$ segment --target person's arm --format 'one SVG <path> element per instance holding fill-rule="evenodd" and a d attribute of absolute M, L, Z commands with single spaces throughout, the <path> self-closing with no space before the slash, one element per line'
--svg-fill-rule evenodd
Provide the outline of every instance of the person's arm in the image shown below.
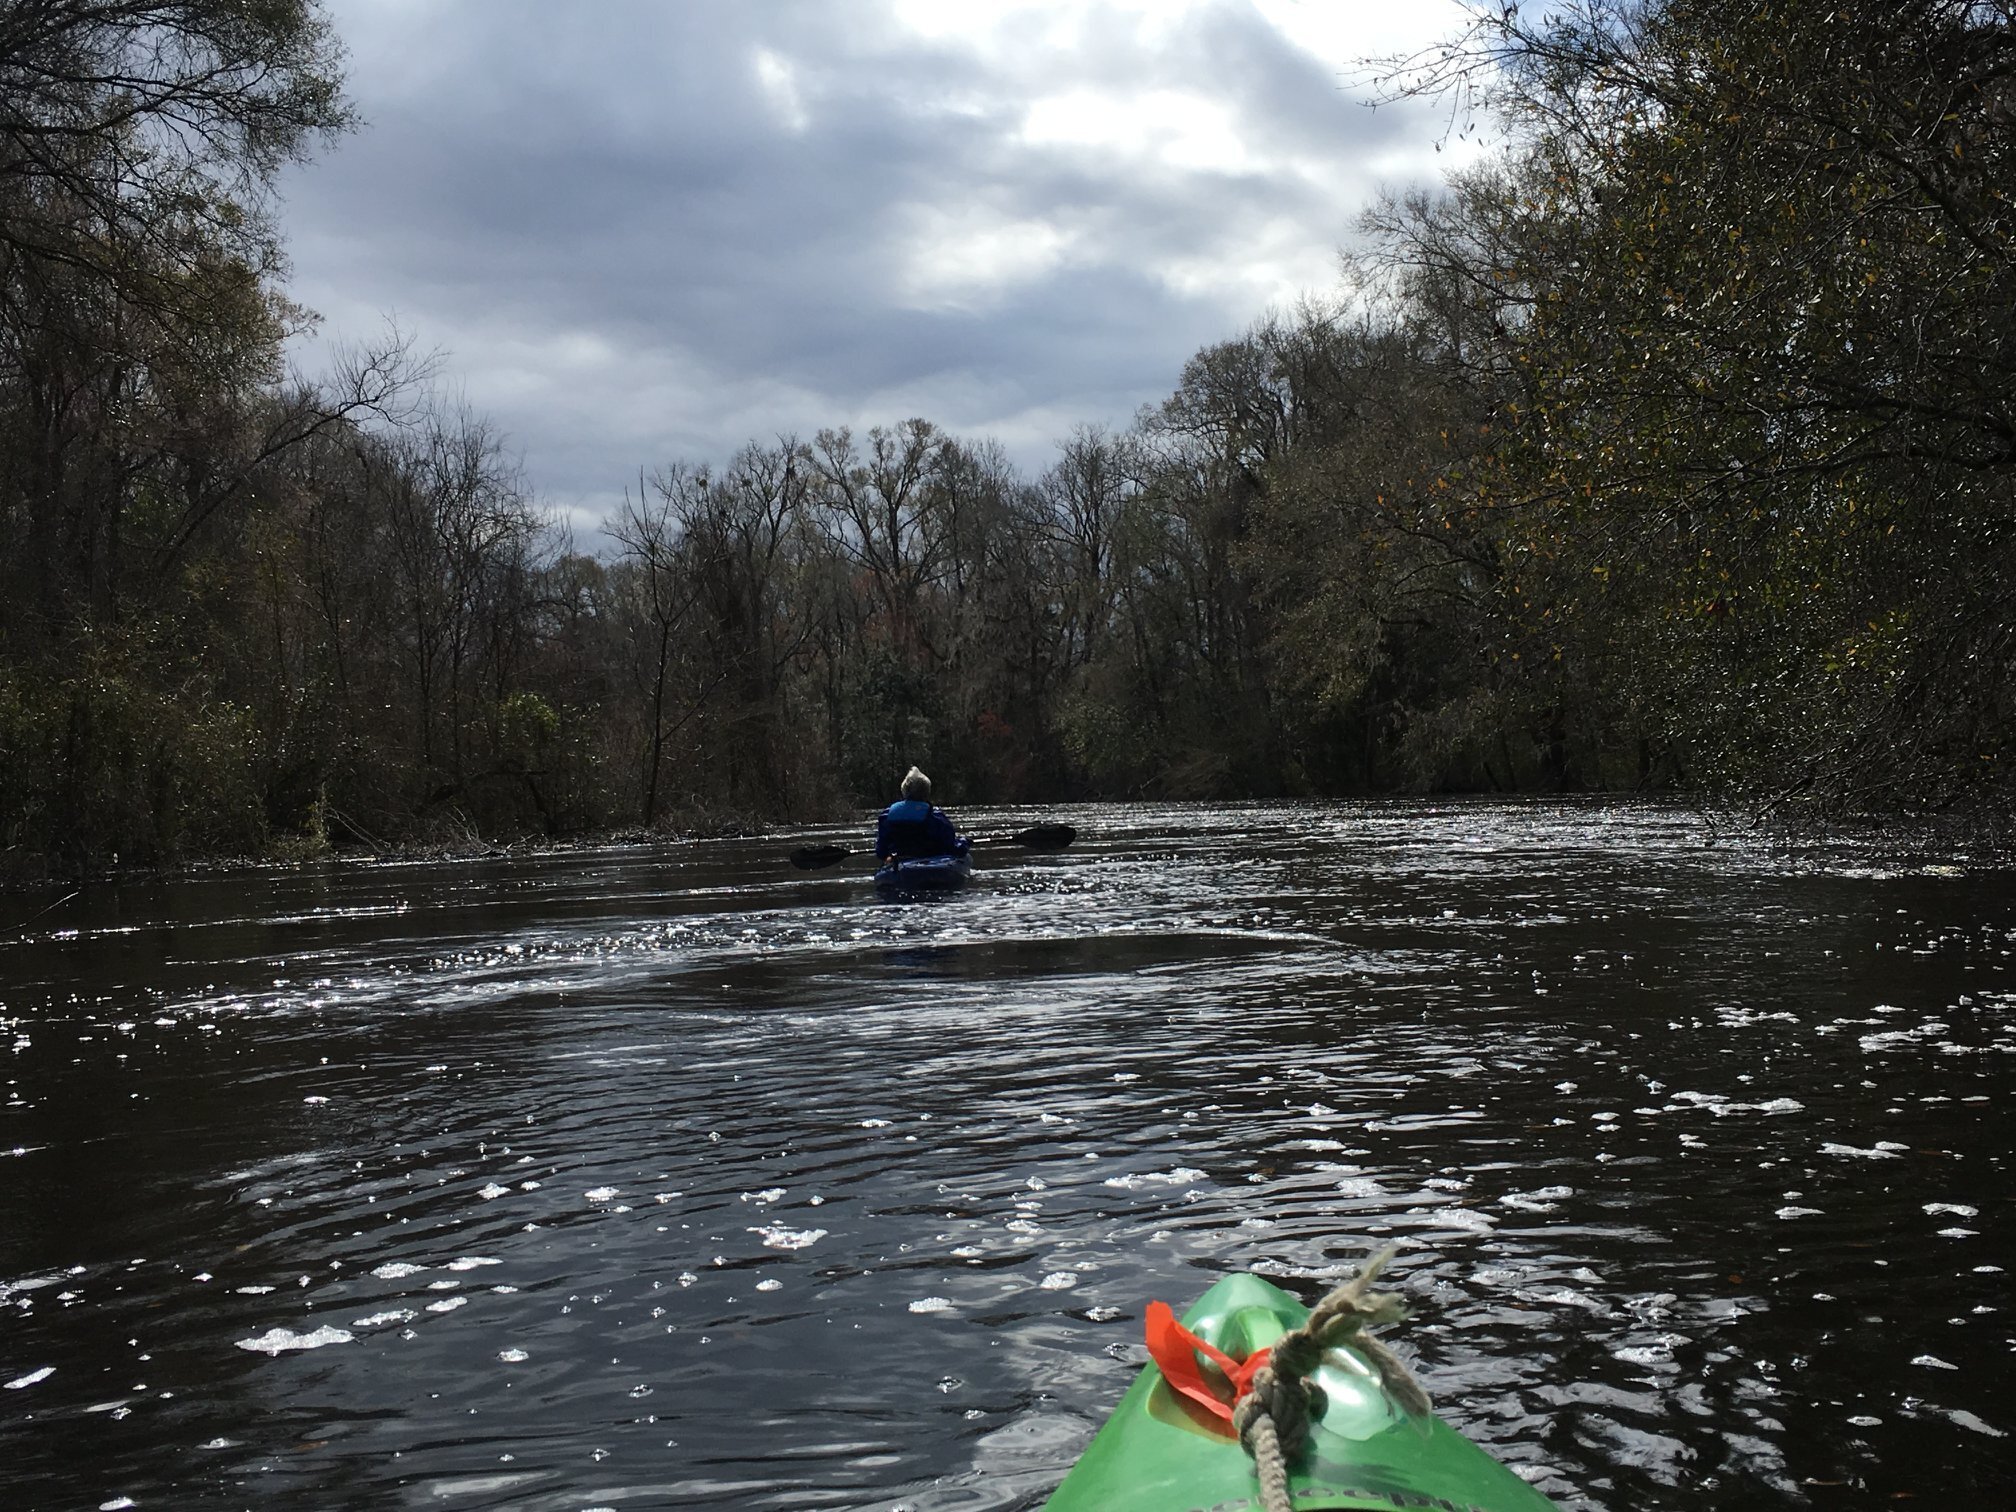
<path fill-rule="evenodd" d="M 931 831 L 934 842 L 947 854 L 957 854 L 966 848 L 961 837 L 949 816 L 941 809 L 934 807 L 931 811 Z"/>

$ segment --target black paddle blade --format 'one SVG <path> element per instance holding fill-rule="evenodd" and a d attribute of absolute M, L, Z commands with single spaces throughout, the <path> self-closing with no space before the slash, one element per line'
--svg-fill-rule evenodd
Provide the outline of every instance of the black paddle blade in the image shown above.
<path fill-rule="evenodd" d="M 829 866 L 855 853 L 851 848 L 835 844 L 801 847 L 791 852 L 789 858 L 794 867 L 801 869 L 816 869 Z"/>
<path fill-rule="evenodd" d="M 1043 850 L 1060 849 L 1070 846 L 1076 835 L 1075 827 L 1065 824 L 1044 824 L 1031 827 L 1010 837 L 1012 843 L 1031 849 Z"/>

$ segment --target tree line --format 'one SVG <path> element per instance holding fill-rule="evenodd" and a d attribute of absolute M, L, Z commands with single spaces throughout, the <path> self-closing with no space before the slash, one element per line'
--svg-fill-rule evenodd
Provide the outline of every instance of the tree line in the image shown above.
<path fill-rule="evenodd" d="M 1079 427 L 1031 477 L 994 444 L 917 419 L 752 440 L 732 458 L 671 460 L 640 477 L 600 542 L 578 543 L 541 507 L 491 424 L 441 397 L 428 363 L 394 336 L 311 382 L 283 370 L 284 341 L 310 317 L 287 301 L 272 175 L 349 125 L 337 40 L 313 0 L 14 0 L 0 12 L 0 589 L 0 869 L 18 874 L 219 854 L 308 855 L 332 845 L 761 824 L 878 800 L 915 760 L 957 801 L 1715 787 L 1845 809 L 2009 808 L 2016 448 L 2015 30 L 2007 0 L 1919 0 L 1847 9 L 1803 0 L 1603 0 L 1480 8 L 1447 47 L 1387 71 L 1393 90 L 1450 96 L 1499 131 L 1493 150 L 1446 183 L 1372 207 L 1338 288 L 1196 354 L 1166 398 L 1123 428 Z"/>

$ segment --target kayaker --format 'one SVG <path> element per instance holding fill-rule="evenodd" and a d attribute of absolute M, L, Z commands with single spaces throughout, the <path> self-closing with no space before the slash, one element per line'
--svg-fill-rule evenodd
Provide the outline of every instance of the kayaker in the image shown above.
<path fill-rule="evenodd" d="M 894 859 L 964 854 L 970 846 L 968 840 L 959 834 L 947 813 L 931 804 L 931 779 L 913 764 L 900 783 L 901 799 L 879 815 L 875 850 L 879 860 L 885 864 Z"/>

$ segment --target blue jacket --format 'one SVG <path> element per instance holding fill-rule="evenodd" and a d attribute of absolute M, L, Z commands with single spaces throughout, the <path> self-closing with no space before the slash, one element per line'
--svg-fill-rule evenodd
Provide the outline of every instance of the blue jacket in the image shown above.
<path fill-rule="evenodd" d="M 968 850 L 968 841 L 958 834 L 948 815 L 923 800 L 901 800 L 883 811 L 878 820 L 875 851 L 877 856 L 923 857 L 959 854 Z"/>

